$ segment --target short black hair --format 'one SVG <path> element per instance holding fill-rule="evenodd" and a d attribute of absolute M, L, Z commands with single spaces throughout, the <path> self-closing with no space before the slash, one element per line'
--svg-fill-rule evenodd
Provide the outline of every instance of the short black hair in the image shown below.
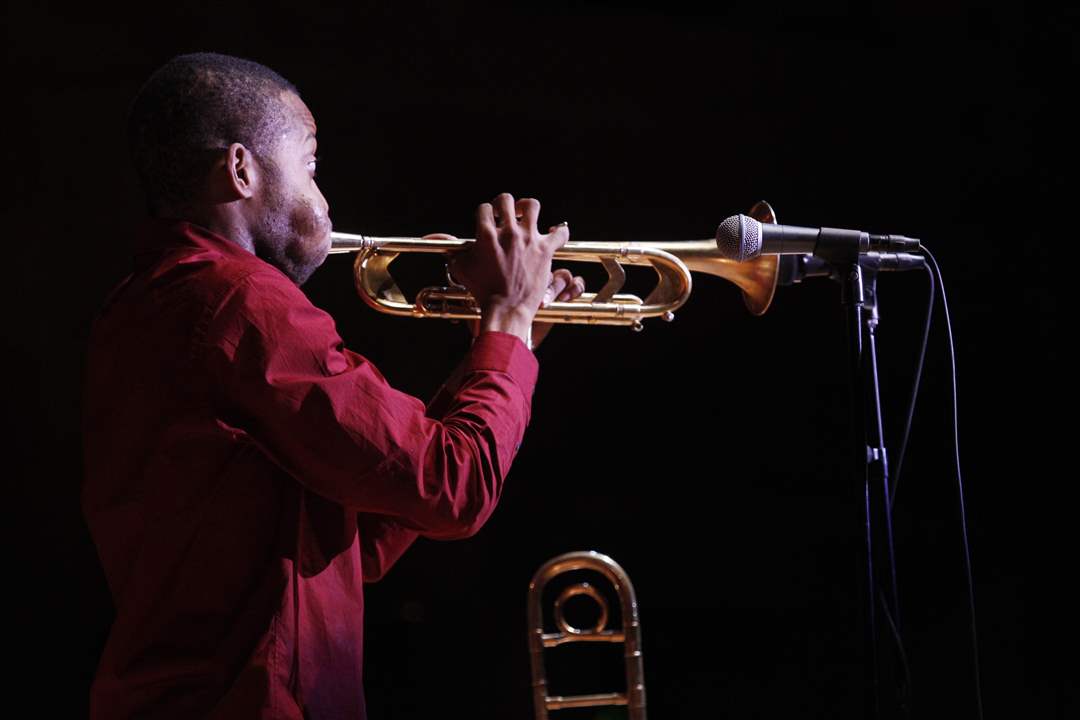
<path fill-rule="evenodd" d="M 242 143 L 261 160 L 269 160 L 278 132 L 288 119 L 280 96 L 284 90 L 299 94 L 295 87 L 276 72 L 254 61 L 215 53 L 193 53 L 175 57 L 153 73 L 133 100 L 128 119 L 128 140 L 131 157 L 144 191 L 151 214 L 159 214 L 164 209 L 184 204 L 193 198 L 209 169 L 209 151 L 224 149 L 234 142 Z"/>

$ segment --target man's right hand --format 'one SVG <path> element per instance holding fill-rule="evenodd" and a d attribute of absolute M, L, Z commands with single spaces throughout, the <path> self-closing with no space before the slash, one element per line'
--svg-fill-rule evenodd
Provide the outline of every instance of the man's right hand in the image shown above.
<path fill-rule="evenodd" d="M 569 229 L 564 225 L 552 227 L 546 235 L 536 229 L 540 203 L 534 199 L 515 199 L 505 192 L 491 202 L 482 204 L 477 208 L 476 241 L 467 251 L 456 253 L 451 260 L 451 274 L 466 286 L 481 308 L 480 331 L 496 331 L 514 334 L 527 343 L 533 320 L 541 305 L 551 277 L 551 263 L 554 253 L 569 240 Z"/>

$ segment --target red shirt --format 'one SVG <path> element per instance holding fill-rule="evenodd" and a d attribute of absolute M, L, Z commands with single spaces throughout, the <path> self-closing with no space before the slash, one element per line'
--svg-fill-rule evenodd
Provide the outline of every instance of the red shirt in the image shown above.
<path fill-rule="evenodd" d="M 86 383 L 84 510 L 117 610 L 91 691 L 91 718 L 364 718 L 361 681 L 363 584 L 380 578 L 417 536 L 461 538 L 476 532 L 493 510 L 527 424 L 537 372 L 536 358 L 515 335 L 484 332 L 430 406 L 390 387 L 372 363 L 344 348 L 331 318 L 315 307 L 283 273 L 228 240 L 190 223 L 153 221 L 139 234 L 135 272 L 112 294 L 92 330 Z"/>

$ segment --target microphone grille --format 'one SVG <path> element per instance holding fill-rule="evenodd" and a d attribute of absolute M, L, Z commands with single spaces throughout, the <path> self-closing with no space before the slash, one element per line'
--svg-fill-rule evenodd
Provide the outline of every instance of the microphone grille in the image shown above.
<path fill-rule="evenodd" d="M 718 249 L 724 258 L 738 262 L 742 262 L 756 258 L 761 253 L 761 223 L 751 218 L 742 214 L 726 218 L 719 226 L 716 235 Z"/>

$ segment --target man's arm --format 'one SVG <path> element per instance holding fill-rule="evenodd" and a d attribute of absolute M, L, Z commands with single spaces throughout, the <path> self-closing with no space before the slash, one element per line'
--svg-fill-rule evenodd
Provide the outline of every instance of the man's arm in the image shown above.
<path fill-rule="evenodd" d="M 390 516 L 359 512 L 357 516 L 361 547 L 360 546 L 364 582 L 375 582 L 381 579 L 418 537 L 418 533 L 405 526 Z M 435 419 L 441 419 L 447 410 L 454 394 L 460 385 L 466 368 L 466 364 L 463 360 L 455 369 L 449 378 L 439 389 L 427 407 L 426 416 Z"/>
<path fill-rule="evenodd" d="M 324 497 L 359 511 L 391 516 L 423 535 L 444 538 L 467 536 L 477 531 L 493 510 L 528 421 L 537 368 L 536 359 L 517 337 L 497 332 L 483 333 L 465 356 L 460 382 L 440 420 L 428 417 L 423 402 L 391 388 L 378 370 L 361 356 L 344 349 L 330 317 L 314 307 L 286 277 L 269 268 L 245 278 L 233 290 L 208 326 L 206 360 L 226 423 L 243 431 L 298 481 Z"/>

